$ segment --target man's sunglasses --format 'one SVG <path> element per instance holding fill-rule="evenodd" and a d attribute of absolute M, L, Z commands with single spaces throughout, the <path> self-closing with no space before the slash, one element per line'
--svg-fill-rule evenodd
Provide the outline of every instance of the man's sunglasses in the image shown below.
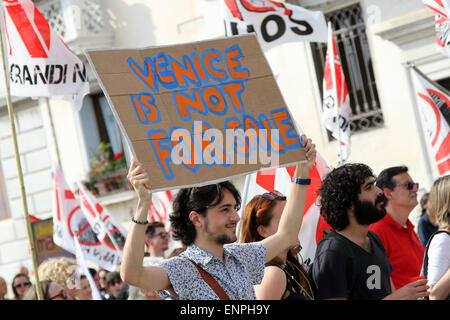
<path fill-rule="evenodd" d="M 256 216 L 256 214 L 263 199 L 271 201 L 276 200 L 286 200 L 286 197 L 280 192 L 276 190 L 270 191 L 272 192 L 262 194 L 259 198 L 256 205 L 255 206 L 252 211 L 251 216 Z"/>
<path fill-rule="evenodd" d="M 419 183 L 415 182 L 406 182 L 408 183 L 401 184 L 399 185 L 404 187 L 408 190 L 412 190 L 416 187 L 418 190 L 419 188 Z"/>
<path fill-rule="evenodd" d="M 14 283 L 14 288 L 29 286 L 31 285 L 31 282 L 29 281 L 24 281 L 26 282 L 22 282 L 15 284 Z"/>
<path fill-rule="evenodd" d="M 164 239 L 169 236 L 169 233 L 167 232 L 162 232 L 158 233 L 151 237 L 153 238 L 158 237 L 158 236 L 162 238 L 163 239 Z"/>

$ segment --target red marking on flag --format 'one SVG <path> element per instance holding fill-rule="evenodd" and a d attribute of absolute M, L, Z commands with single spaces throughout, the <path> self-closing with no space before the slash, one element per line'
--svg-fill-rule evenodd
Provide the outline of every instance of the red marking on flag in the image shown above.
<path fill-rule="evenodd" d="M 75 197 L 71 190 L 64 190 L 65 199 L 75 199 Z"/>
<path fill-rule="evenodd" d="M 290 179 L 292 182 L 292 179 L 295 173 L 296 167 L 297 166 L 288 166 L 290 167 L 286 167 L 286 169 L 288 173 L 290 175 Z"/>
<path fill-rule="evenodd" d="M 88 223 L 86 223 L 78 232 L 76 236 L 79 237 L 80 237 L 80 235 L 91 225 Z"/>
<path fill-rule="evenodd" d="M 450 131 L 444 139 L 435 155 L 437 161 L 438 161 L 446 157 L 450 154 Z"/>
<path fill-rule="evenodd" d="M 10 40 L 7 26 L 6 21 L 5 9 L 4 11 L 3 9 L 3 17 L 5 22 L 4 26 L 5 26 L 6 37 L 8 42 L 9 48 L 9 55 L 12 55 L 12 49 Z"/>
<path fill-rule="evenodd" d="M 101 205 L 102 204 L 98 203 L 95 205 L 96 210 L 99 215 L 101 215 L 101 213 L 102 213 L 104 209 Z"/>
<path fill-rule="evenodd" d="M 435 12 L 445 17 L 447 17 L 447 15 L 442 11 L 437 9 L 437 8 L 427 5 L 426 6 Z"/>
<path fill-rule="evenodd" d="M 264 172 L 259 171 L 256 176 L 256 183 L 263 188 L 269 192 L 274 190 L 275 182 L 275 178 L 276 168 L 272 169 L 264 170 Z"/>
<path fill-rule="evenodd" d="M 34 20 L 35 24 L 41 35 L 47 48 L 50 49 L 50 42 L 51 40 L 50 35 L 50 31 L 51 33 L 50 27 L 47 21 L 38 9 L 35 6 L 34 13 Z"/>
<path fill-rule="evenodd" d="M 305 214 L 306 214 L 314 203 L 316 202 L 318 195 L 318 191 L 321 186 L 321 178 L 317 168 L 317 164 L 316 162 L 310 172 L 309 177 L 311 179 L 311 183 L 307 188 L 305 207 L 304 215 Z"/>
<path fill-rule="evenodd" d="M 25 12 L 22 6 L 18 3 L 12 5 L 11 1 L 6 1 L 11 3 L 11 4 L 5 6 L 5 7 L 19 34 L 31 58 L 48 58 L 47 54 L 41 42 Z M 43 34 L 42 36 L 45 40 L 51 36 Z M 42 23 L 42 21 L 38 18 L 39 22 Z M 46 23 L 45 18 L 42 18 Z M 43 27 L 40 28 L 45 31 Z"/>
<path fill-rule="evenodd" d="M 56 202 L 57 210 L 57 220 L 60 221 L 61 221 L 60 204 L 59 198 L 59 194 L 58 189 L 55 189 Z"/>
<path fill-rule="evenodd" d="M 236 0 L 224 0 L 226 5 L 234 17 L 238 18 L 239 20 L 243 21 L 243 18 L 239 10 L 237 5 Z"/>
<path fill-rule="evenodd" d="M 449 171 L 450 171 L 450 159 L 448 159 L 443 162 L 437 165 L 438 167 L 439 174 L 443 174 Z"/>
<path fill-rule="evenodd" d="M 29 215 L 30 221 L 30 223 L 37 222 L 35 221 L 40 221 L 40 219 L 32 215 Z"/>
<path fill-rule="evenodd" d="M 83 204 L 91 215 L 95 218 L 96 216 L 95 212 L 88 200 L 86 196 L 83 191 L 82 198 L 82 202 Z"/>
<path fill-rule="evenodd" d="M 324 73 L 325 84 L 327 91 L 333 89 L 335 90 L 336 94 L 337 101 L 336 102 L 339 109 L 345 100 L 345 98 L 348 94 L 348 89 L 345 81 L 343 72 L 336 46 L 334 36 L 332 36 L 332 48 L 327 48 L 326 63 Z M 333 87 L 333 81 L 332 76 L 333 74 L 331 70 L 331 54 L 335 55 L 334 56 L 334 62 L 335 78 L 336 76 L 335 82 L 336 88 Z"/>
<path fill-rule="evenodd" d="M 172 192 L 170 190 L 166 190 L 165 193 L 169 201 L 172 201 L 173 196 L 172 198 Z"/>
<path fill-rule="evenodd" d="M 317 224 L 316 235 L 316 244 L 317 244 L 322 240 L 323 236 L 323 232 L 326 228 L 327 229 L 331 230 L 332 229 L 321 215 L 320 214 L 319 219 Z"/>
<path fill-rule="evenodd" d="M 288 16 L 290 16 L 290 15 L 292 11 L 288 9 L 281 3 L 276 1 L 270 0 L 269 0 L 270 4 L 271 2 L 275 7 L 270 6 L 255 6 L 246 0 L 241 0 L 242 5 L 249 11 L 258 12 L 276 11 L 276 7 L 278 7 L 282 9 L 284 9 L 284 14 Z"/>
<path fill-rule="evenodd" d="M 438 46 L 444 48 L 445 48 L 446 44 L 445 41 L 441 41 L 446 39 L 440 39 L 439 34 L 440 33 L 436 32 L 436 41 Z M 441 18 L 435 21 L 436 27 L 439 27 L 437 26 L 446 22 L 447 18 L 446 16 L 442 16 Z"/>

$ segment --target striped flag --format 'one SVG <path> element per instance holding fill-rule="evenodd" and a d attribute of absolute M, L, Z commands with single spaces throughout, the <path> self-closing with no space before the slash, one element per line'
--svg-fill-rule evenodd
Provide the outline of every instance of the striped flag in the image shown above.
<path fill-rule="evenodd" d="M 3 12 L 8 50 L 9 72 L 11 95 L 32 97 L 53 96 L 69 97 L 77 110 L 81 109 L 83 97 L 89 93 L 89 85 L 85 67 L 79 58 L 75 55 L 58 35 L 50 26 L 48 22 L 36 7 L 31 0 L 3 0 Z"/>
<path fill-rule="evenodd" d="M 123 247 L 126 235 L 123 235 L 115 229 L 110 230 L 107 236 L 100 241 L 96 233 L 86 217 L 87 216 L 83 211 L 78 200 L 67 184 L 61 170 L 55 166 L 53 173 L 54 182 L 53 213 L 53 242 L 73 254 L 77 254 L 76 251 L 75 237 L 76 237 L 86 259 L 110 271 L 116 271 L 120 265 Z M 115 242 L 120 247 L 116 250 Z M 114 237 L 114 241 L 110 239 Z"/>
<path fill-rule="evenodd" d="M 440 52 L 450 57 L 450 0 L 423 0 L 423 3 L 428 7 L 435 12 L 435 20 L 436 40 L 436 44 Z"/>
<path fill-rule="evenodd" d="M 255 32 L 263 50 L 268 50 L 283 43 L 304 41 L 309 42 L 326 42 L 327 38 L 327 31 L 325 17 L 321 11 L 313 11 L 285 2 L 281 2 L 270 0 L 224 0 L 223 5 L 226 31 L 228 36 L 251 33 Z"/>
<path fill-rule="evenodd" d="M 333 137 L 338 140 L 339 146 L 339 152 L 338 163 L 341 164 L 348 158 L 351 152 L 350 129 L 350 116 L 351 114 L 349 93 L 347 87 L 342 66 L 337 50 L 331 26 L 329 22 L 328 31 L 328 40 L 325 66 L 323 84 L 323 109 L 322 120 L 326 128 L 331 132 Z"/>
<path fill-rule="evenodd" d="M 323 229 L 332 229 L 320 214 L 320 209 L 317 204 L 317 200 L 322 181 L 330 170 L 325 161 L 319 154 L 317 154 L 315 163 L 310 173 L 311 183 L 307 188 L 307 195 L 303 220 L 299 235 L 299 240 L 302 247 L 301 254 L 303 259 L 309 259 L 313 260 L 318 243 L 323 237 Z M 256 195 L 276 190 L 287 196 L 289 194 L 292 178 L 294 174 L 296 166 L 289 167 L 270 169 L 247 175 L 246 188 L 244 192 L 243 199 L 251 200 Z"/>
<path fill-rule="evenodd" d="M 416 67 L 412 67 L 412 75 L 416 89 L 416 98 L 424 119 L 429 139 L 440 177 L 450 173 L 450 95 L 446 90 L 423 75 Z"/>

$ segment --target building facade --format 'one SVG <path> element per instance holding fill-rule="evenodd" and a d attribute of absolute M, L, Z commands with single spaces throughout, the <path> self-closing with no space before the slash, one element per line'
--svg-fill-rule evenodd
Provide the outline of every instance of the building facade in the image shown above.
<path fill-rule="evenodd" d="M 428 190 L 437 173 L 424 125 L 414 97 L 414 91 L 406 61 L 413 61 L 425 74 L 450 89 L 450 59 L 437 51 L 435 45 L 434 14 L 419 0 L 334 0 L 292 0 L 287 2 L 323 12 L 328 20 L 332 22 L 352 101 L 352 152 L 347 162 L 362 162 L 372 167 L 377 175 L 385 167 L 403 164 L 408 166 L 413 179 L 420 183 L 420 194 Z M 29 213 L 43 220 L 52 216 L 52 165 L 59 162 L 68 184 L 74 191 L 76 181 L 88 179 L 91 171 L 91 161 L 101 141 L 110 143 L 112 152 L 129 153 L 99 85 L 88 66 L 91 94 L 85 98 L 81 112 L 77 112 L 70 103 L 60 99 L 37 99 L 13 97 L 15 120 L 26 190 Z M 51 25 L 78 56 L 86 63 L 83 50 L 87 48 L 134 48 L 172 44 L 225 37 L 222 15 L 222 0 L 177 0 L 155 1 L 133 0 L 41 0 L 34 1 Z M 337 166 L 337 142 L 332 139 L 321 122 L 323 62 L 326 44 L 302 43 L 290 43 L 269 50 L 266 56 L 288 107 L 300 127 L 317 144 L 317 149 L 331 167 Z M 28 242 L 10 127 L 2 83 L 0 110 L 0 273 L 8 282 L 9 295 L 13 294 L 9 284 L 20 265 L 31 266 Z M 132 190 L 124 190 L 97 198 L 116 219 L 127 227 L 137 202 Z M 245 176 L 233 180 L 243 191 Z"/>

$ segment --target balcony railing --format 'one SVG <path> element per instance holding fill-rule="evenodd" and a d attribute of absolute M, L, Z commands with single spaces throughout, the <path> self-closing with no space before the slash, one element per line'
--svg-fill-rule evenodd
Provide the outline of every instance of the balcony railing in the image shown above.
<path fill-rule="evenodd" d="M 47 20 L 51 26 L 61 37 L 76 53 L 80 53 L 85 48 L 112 47 L 113 34 L 109 23 L 104 0 L 40 0 L 34 1 L 38 8 Z"/>

